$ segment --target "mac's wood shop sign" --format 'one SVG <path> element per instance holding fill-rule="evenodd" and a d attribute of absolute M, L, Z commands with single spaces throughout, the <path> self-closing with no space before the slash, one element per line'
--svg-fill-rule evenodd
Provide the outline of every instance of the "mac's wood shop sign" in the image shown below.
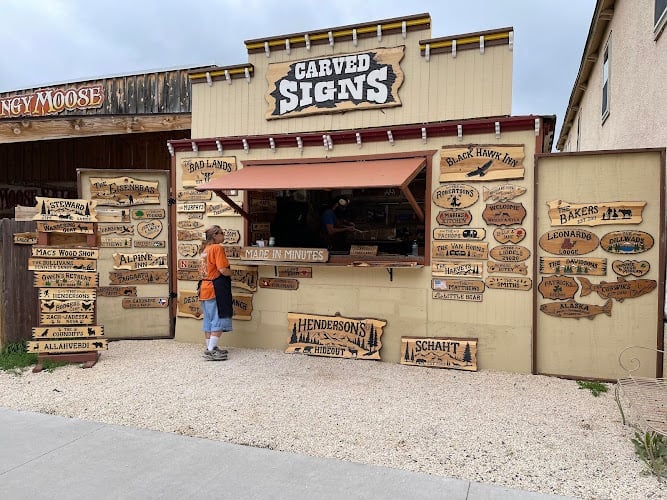
<path fill-rule="evenodd" d="M 350 318 L 339 316 L 328 316 L 294 313 L 288 313 L 288 321 L 289 335 L 286 353 L 296 353 L 328 357 L 351 358 L 370 360 L 380 360 L 381 338 L 387 322 L 379 319 L 365 318 Z"/>
<path fill-rule="evenodd" d="M 477 339 L 449 338 L 405 337 L 401 337 L 401 358 L 400 363 L 406 365 L 455 369 L 470 371 L 477 371 Z"/>

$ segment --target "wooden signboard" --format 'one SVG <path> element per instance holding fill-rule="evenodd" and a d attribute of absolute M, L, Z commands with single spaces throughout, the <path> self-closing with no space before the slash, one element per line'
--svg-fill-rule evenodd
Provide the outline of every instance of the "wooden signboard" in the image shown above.
<path fill-rule="evenodd" d="M 97 267 L 97 259 L 55 259 L 47 258 L 43 259 L 39 258 L 30 258 L 28 261 L 28 270 L 41 271 L 96 271 Z"/>
<path fill-rule="evenodd" d="M 122 299 L 122 307 L 125 309 L 152 308 L 166 308 L 169 303 L 168 297 L 126 297 Z"/>
<path fill-rule="evenodd" d="M 263 277 L 259 279 L 259 287 L 269 289 L 292 290 L 297 290 L 299 287 L 299 282 L 297 279 L 287 278 L 271 278 Z"/>
<path fill-rule="evenodd" d="M 558 229 L 548 231 L 541 236 L 539 240 L 539 246 L 547 252 L 558 255 L 570 255 L 574 256 L 583 255 L 591 252 L 597 248 L 599 241 L 598 236 L 589 231 L 582 229 Z"/>
<path fill-rule="evenodd" d="M 200 319 L 203 317 L 203 313 L 199 299 L 196 291 L 192 291 L 178 290 L 177 316 L 182 317 L 187 317 L 196 319 Z"/>
<path fill-rule="evenodd" d="M 47 327 L 32 327 L 32 339 L 57 338 L 80 338 L 104 336 L 104 326 L 51 326 Z"/>
<path fill-rule="evenodd" d="M 131 212 L 132 219 L 137 220 L 144 220 L 165 219 L 166 215 L 165 209 L 159 208 L 151 208 L 147 209 L 133 209 Z"/>
<path fill-rule="evenodd" d="M 33 246 L 31 250 L 31 255 L 34 257 L 55 258 L 84 259 L 98 259 L 99 253 L 97 248 L 85 247 L 68 248 L 58 247 L 37 246 Z"/>
<path fill-rule="evenodd" d="M 650 270 L 650 263 L 647 261 L 625 260 L 627 261 L 616 260 L 612 262 L 612 269 L 617 275 L 625 277 L 631 275 L 637 277 L 645 276 Z"/>
<path fill-rule="evenodd" d="M 349 255 L 354 256 L 376 256 L 378 251 L 378 245 L 351 245 Z"/>
<path fill-rule="evenodd" d="M 201 265 L 201 259 L 178 259 L 177 264 L 178 269 L 193 270 L 199 270 Z"/>
<path fill-rule="evenodd" d="M 603 313 L 611 317 L 612 301 L 610 298 L 603 306 L 579 303 L 572 299 L 565 302 L 557 302 L 540 305 L 540 309 L 543 313 L 560 318 L 572 318 L 576 319 L 587 318 L 591 320 L 598 315 Z"/>
<path fill-rule="evenodd" d="M 125 176 L 126 177 L 90 177 L 90 198 L 98 203 L 98 205 L 119 206 L 126 206 L 148 204 L 160 204 L 159 200 L 160 194 L 158 188 L 158 181 L 148 181 Z"/>
<path fill-rule="evenodd" d="M 510 145 L 506 146 L 488 145 L 470 145 L 466 146 L 446 146 L 441 149 L 440 182 L 459 181 L 485 181 L 507 179 L 519 179 L 524 177 L 524 171 L 523 162 L 525 154 L 523 145 Z"/>
<path fill-rule="evenodd" d="M 105 224 L 98 224 L 98 233 L 105 236 L 110 234 L 127 235 L 134 235 L 134 224 L 114 223 L 107 223 Z"/>
<path fill-rule="evenodd" d="M 225 245 L 224 247 L 226 255 L 228 259 L 240 259 L 240 254 L 243 247 L 239 246 L 235 246 Z"/>
<path fill-rule="evenodd" d="M 478 278 L 482 277 L 484 265 L 482 261 L 432 261 L 432 275 L 440 277 L 462 277 Z"/>
<path fill-rule="evenodd" d="M 205 214 L 209 217 L 222 216 L 240 216 L 240 214 L 233 208 L 225 202 L 221 201 L 222 202 L 206 202 L 206 210 Z M 242 202 L 235 202 L 242 209 Z"/>
<path fill-rule="evenodd" d="M 501 262 L 522 262 L 526 260 L 530 257 L 531 253 L 529 249 L 525 247 L 516 245 L 507 246 L 506 244 L 502 246 L 497 246 L 491 249 L 489 253 L 492 258 Z"/>
<path fill-rule="evenodd" d="M 84 312 L 80 313 L 40 313 L 40 325 L 90 325 L 94 324 L 95 315 L 94 312 Z"/>
<path fill-rule="evenodd" d="M 238 243 L 241 237 L 239 230 L 232 229 L 222 228 L 223 232 L 223 240 L 222 244 L 226 245 Z"/>
<path fill-rule="evenodd" d="M 482 280 L 468 279 L 442 279 L 436 278 L 431 280 L 431 286 L 432 290 L 444 290 L 452 292 L 479 293 L 484 293 L 485 285 Z"/>
<path fill-rule="evenodd" d="M 165 248 L 167 243 L 163 240 L 134 240 L 133 244 L 135 248 Z"/>
<path fill-rule="evenodd" d="M 274 198 L 270 199 L 253 197 L 250 201 L 250 211 L 253 213 L 262 212 L 275 213 L 277 210 L 277 200 Z"/>
<path fill-rule="evenodd" d="M 286 353 L 298 353 L 319 356 L 353 358 L 368 360 L 381 360 L 380 351 L 382 347 L 381 337 L 387 322 L 383 320 L 370 318 L 351 318 L 340 316 L 328 316 L 294 313 L 289 312 L 288 317 L 288 323 L 289 335 Z"/>
<path fill-rule="evenodd" d="M 109 281 L 111 285 L 148 284 L 168 284 L 168 270 L 164 269 L 152 269 L 150 270 L 129 270 L 113 271 L 109 272 Z"/>
<path fill-rule="evenodd" d="M 196 229 L 203 227 L 204 227 L 204 223 L 202 221 L 198 220 L 179 220 L 177 223 L 177 227 L 183 229 L 187 229 L 191 230 Z"/>
<path fill-rule="evenodd" d="M 636 254 L 645 252 L 652 248 L 654 244 L 654 239 L 650 234 L 642 231 L 614 231 L 604 235 L 600 241 L 600 247 L 607 252 L 617 254 Z"/>
<path fill-rule="evenodd" d="M 181 269 L 177 269 L 177 279 L 185 281 L 199 281 L 201 278 L 201 273 L 199 270 Z"/>
<path fill-rule="evenodd" d="M 477 339 L 430 337 L 401 337 L 401 354 L 400 364 L 417 366 L 465 370 L 470 371 L 477 371 Z"/>
<path fill-rule="evenodd" d="M 40 221 L 65 221 L 70 222 L 74 221 L 83 222 L 97 222 L 95 208 L 96 202 L 83 199 L 72 199 L 46 198 L 37 196 L 36 205 L 37 214 L 33 218 L 33 220 Z"/>
<path fill-rule="evenodd" d="M 493 235 L 497 242 L 504 244 L 510 242 L 516 244 L 520 242 L 525 238 L 526 234 L 526 230 L 522 227 L 513 227 L 511 228 L 497 228 L 493 230 Z"/>
<path fill-rule="evenodd" d="M 88 289 L 66 288 L 39 288 L 39 300 L 73 300 L 94 301 L 96 298 L 96 291 Z"/>
<path fill-rule="evenodd" d="M 182 230 L 180 228 L 177 232 L 177 241 L 202 241 L 205 239 L 205 235 L 203 231 L 191 230 Z"/>
<path fill-rule="evenodd" d="M 438 207 L 450 209 L 462 209 L 471 206 L 476 203 L 479 198 L 479 191 L 471 185 L 455 183 L 451 183 L 439 187 L 433 191 L 432 200 Z"/>
<path fill-rule="evenodd" d="M 241 288 L 250 291 L 257 291 L 258 271 L 258 266 L 251 266 L 231 265 L 232 274 L 231 279 L 233 287 Z"/>
<path fill-rule="evenodd" d="M 97 218 L 98 222 L 103 223 L 112 223 L 129 222 L 130 218 L 129 211 L 126 209 L 104 207 L 96 206 Z"/>
<path fill-rule="evenodd" d="M 567 276 L 553 275 L 555 276 L 543 276 L 541 281 L 538 286 L 538 290 L 544 299 L 561 300 L 573 299 L 576 293 L 579 289 L 579 285 L 574 278 Z"/>
<path fill-rule="evenodd" d="M 514 290 L 529 291 L 532 287 L 532 282 L 531 278 L 525 277 L 510 277 L 492 276 L 486 278 L 485 283 L 487 287 L 493 289 Z"/>
<path fill-rule="evenodd" d="M 154 239 L 162 232 L 163 226 L 162 222 L 159 220 L 148 220 L 146 221 L 142 221 L 137 224 L 137 233 L 141 236 L 147 239 Z"/>
<path fill-rule="evenodd" d="M 198 255 L 200 245 L 193 243 L 178 243 L 177 248 L 179 254 L 185 257 L 194 257 Z"/>
<path fill-rule="evenodd" d="M 177 193 L 177 201 L 210 201 L 212 198 L 212 191 L 198 191 L 194 189 L 186 189 L 184 190 L 179 190 Z"/>
<path fill-rule="evenodd" d="M 98 244 L 100 248 L 132 248 L 132 237 L 116 236 L 100 236 Z"/>
<path fill-rule="evenodd" d="M 580 225 L 593 226 L 611 224 L 638 224 L 642 222 L 642 212 L 647 203 L 643 201 L 573 203 L 561 200 L 548 201 L 548 213 L 552 226 L 576 226 Z"/>
<path fill-rule="evenodd" d="M 482 217 L 487 224 L 491 225 L 504 226 L 508 225 L 521 224 L 526 216 L 526 210 L 521 203 L 518 203 L 509 201 L 507 202 L 502 202 L 487 204 L 482 214 Z"/>
<path fill-rule="evenodd" d="M 253 308 L 253 294 L 237 293 L 233 293 L 232 299 L 233 313 L 233 320 L 242 320 L 247 321 L 251 320 L 251 316 Z"/>
<path fill-rule="evenodd" d="M 56 272 L 34 272 L 34 287 L 63 288 L 96 288 L 98 285 L 98 272 L 77 272 L 60 271 Z"/>
<path fill-rule="evenodd" d="M 180 161 L 182 172 L 182 187 L 191 188 L 199 184 L 206 183 L 237 170 L 236 158 L 232 156 L 227 157 L 211 157 L 203 158 L 199 157 L 191 158 L 182 158 Z"/>
<path fill-rule="evenodd" d="M 581 296 L 583 297 L 595 292 L 603 299 L 611 298 L 621 302 L 629 298 L 635 298 L 651 292 L 656 289 L 658 283 L 654 280 L 643 279 L 627 280 L 623 277 L 619 277 L 616 282 L 605 282 L 603 281 L 599 284 L 593 284 L 586 278 L 580 277 L 578 279 L 581 284 Z"/>
<path fill-rule="evenodd" d="M 114 263 L 113 264 L 114 269 L 136 270 L 141 269 L 164 269 L 168 268 L 168 261 L 167 254 L 155 254 L 148 252 L 140 252 L 131 254 L 123 253 L 114 253 L 113 256 Z"/>
<path fill-rule="evenodd" d="M 205 213 L 201 212 L 188 212 L 190 213 L 185 213 L 181 216 L 185 216 L 187 220 L 195 220 L 199 219 L 199 220 L 203 219 Z"/>
<path fill-rule="evenodd" d="M 437 290 L 432 292 L 432 298 L 440 300 L 451 300 L 471 302 L 483 302 L 483 293 L 471 293 L 457 292 L 441 291 Z"/>
<path fill-rule="evenodd" d="M 137 296 L 137 290 L 136 286 L 103 286 L 97 288 L 97 292 L 99 296 L 108 297 L 131 296 Z"/>
<path fill-rule="evenodd" d="M 22 233 L 13 233 L 13 243 L 15 244 L 32 245 L 37 243 L 37 232 L 24 232 Z"/>
<path fill-rule="evenodd" d="M 206 202 L 186 202 L 184 203 L 177 203 L 177 212 L 181 213 L 196 212 L 204 213 L 206 210 Z"/>
<path fill-rule="evenodd" d="M 51 353 L 82 352 L 107 350 L 108 339 L 88 339 L 82 338 L 77 339 L 38 341 L 31 341 L 27 343 L 27 352 L 32 353 Z"/>
<path fill-rule="evenodd" d="M 471 240 L 483 240 L 486 236 L 486 229 L 482 228 L 433 228 L 433 239 L 438 240 L 458 240 L 462 239 Z"/>
<path fill-rule="evenodd" d="M 81 300 L 77 299 L 71 300 L 60 300 L 46 299 L 39 301 L 40 305 L 40 311 L 44 313 L 81 312 L 90 312 L 94 311 L 95 305 L 95 300 Z"/>
<path fill-rule="evenodd" d="M 518 274 L 527 275 L 527 266 L 525 263 L 507 262 L 500 262 L 489 261 L 487 264 L 487 269 L 488 273 L 497 273 Z"/>
<path fill-rule="evenodd" d="M 540 257 L 539 262 L 539 272 L 543 274 L 557 274 L 580 275 L 586 275 L 603 276 L 607 274 L 607 259 L 603 258 L 558 258 Z"/>
<path fill-rule="evenodd" d="M 72 233 L 87 234 L 94 234 L 95 231 L 93 222 L 71 222 L 67 221 L 65 222 L 37 222 L 37 231 L 40 232 Z"/>
<path fill-rule="evenodd" d="M 278 277 L 297 278 L 312 278 L 312 267 L 288 266 L 277 266 L 276 272 Z"/>
<path fill-rule="evenodd" d="M 437 223 L 444 226 L 466 226 L 470 224 L 472 220 L 472 215 L 469 210 L 447 209 L 438 212 L 436 219 Z"/>
<path fill-rule="evenodd" d="M 492 188 L 483 187 L 483 201 L 491 200 L 493 202 L 502 202 L 511 200 L 525 193 L 528 190 L 524 187 L 509 184 L 505 184 Z"/>
<path fill-rule="evenodd" d="M 327 262 L 329 255 L 327 249 L 315 248 L 299 248 L 277 247 L 242 247 L 240 255 L 241 260 L 262 261 L 276 261 L 313 262 Z"/>
<path fill-rule="evenodd" d="M 456 241 L 437 241 L 432 243 L 431 257 L 434 259 L 441 259 L 486 260 L 488 257 L 488 242 Z"/>

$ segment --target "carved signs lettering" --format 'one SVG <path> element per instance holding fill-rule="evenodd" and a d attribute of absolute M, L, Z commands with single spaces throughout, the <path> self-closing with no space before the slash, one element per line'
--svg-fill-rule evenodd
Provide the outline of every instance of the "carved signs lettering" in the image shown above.
<path fill-rule="evenodd" d="M 58 247 L 32 246 L 31 253 L 33 257 L 63 258 L 82 259 L 98 259 L 98 249 L 87 247 L 66 248 Z"/>
<path fill-rule="evenodd" d="M 426 337 L 401 337 L 401 354 L 400 363 L 406 365 L 454 369 L 473 371 L 477 371 L 477 339 Z"/>
<path fill-rule="evenodd" d="M 167 254 L 154 254 L 147 252 L 141 252 L 132 254 L 122 253 L 113 253 L 114 264 L 113 265 L 114 269 L 124 269 L 128 270 L 147 269 L 168 268 L 168 263 Z"/>
<path fill-rule="evenodd" d="M 177 212 L 181 213 L 194 212 L 199 212 L 204 213 L 206 210 L 206 202 L 187 202 L 185 203 L 177 203 Z"/>
<path fill-rule="evenodd" d="M 194 187 L 199 184 L 205 183 L 237 170 L 236 157 L 216 157 L 198 158 L 182 158 L 180 162 L 182 170 L 182 183 L 183 187 Z"/>
<path fill-rule="evenodd" d="M 134 227 L 132 224 L 112 223 L 106 224 L 99 224 L 98 229 L 99 234 L 102 235 L 118 234 L 121 235 L 134 235 Z"/>
<path fill-rule="evenodd" d="M 650 234 L 642 231 L 615 231 L 606 234 L 601 238 L 600 247 L 607 252 L 617 254 L 636 254 L 645 252 L 652 248 L 654 244 L 654 239 Z"/>
<path fill-rule="evenodd" d="M 137 233 L 141 236 L 148 239 L 154 239 L 162 232 L 163 226 L 162 222 L 159 220 L 148 220 L 146 221 L 142 221 L 137 224 Z"/>
<path fill-rule="evenodd" d="M 63 288 L 96 288 L 98 285 L 98 272 L 74 272 L 61 271 L 57 272 L 34 272 L 34 287 Z"/>
<path fill-rule="evenodd" d="M 492 258 L 501 262 L 521 262 L 526 260 L 530 257 L 531 253 L 529 249 L 525 247 L 516 245 L 508 246 L 505 245 L 501 246 L 496 246 L 490 250 L 490 255 Z"/>
<path fill-rule="evenodd" d="M 507 277 L 493 276 L 486 278 L 485 283 L 488 288 L 496 289 L 529 291 L 532 287 L 532 280 L 527 277 Z"/>
<path fill-rule="evenodd" d="M 584 317 L 592 320 L 596 316 L 603 313 L 611 317 L 612 301 L 610 298 L 603 306 L 579 303 L 572 299 L 566 302 L 542 304 L 539 308 L 543 313 L 560 318 L 570 318 L 579 319 Z"/>
<path fill-rule="evenodd" d="M 482 277 L 484 264 L 480 261 L 471 261 L 467 262 L 463 261 L 432 261 L 432 275 L 442 277 L 462 277 L 478 278 Z"/>
<path fill-rule="evenodd" d="M 558 255 L 572 255 L 574 256 L 587 254 L 596 249 L 599 243 L 598 236 L 589 231 L 582 229 L 559 229 L 555 230 L 551 230 L 542 235 L 539 240 L 539 246 L 544 250 L 550 253 Z"/>
<path fill-rule="evenodd" d="M 312 267 L 288 266 L 277 266 L 277 277 L 298 278 L 312 278 Z"/>
<path fill-rule="evenodd" d="M 607 272 L 607 259 L 603 258 L 558 258 L 540 257 L 539 261 L 539 272 L 543 274 L 558 274 L 581 275 L 589 275 L 604 276 Z"/>
<path fill-rule="evenodd" d="M 289 278 L 271 278 L 263 277 L 259 279 L 259 285 L 261 288 L 274 289 L 290 290 L 294 290 L 298 289 L 299 285 L 299 281 L 297 279 Z"/>
<path fill-rule="evenodd" d="M 90 234 L 94 234 L 94 224 L 90 222 L 37 222 L 37 231 L 40 232 L 74 233 Z"/>
<path fill-rule="evenodd" d="M 494 202 L 504 201 L 508 201 L 517 197 L 525 193 L 527 189 L 524 187 L 507 184 L 506 184 L 489 189 L 485 185 L 483 188 L 483 201 L 490 199 Z"/>
<path fill-rule="evenodd" d="M 228 259 L 240 259 L 241 250 L 244 247 L 232 245 L 225 245 L 224 247 L 226 255 Z"/>
<path fill-rule="evenodd" d="M 510 202 L 502 202 L 487 204 L 482 214 L 482 217 L 487 224 L 501 226 L 517 224 L 521 224 L 526 215 L 526 210 L 521 203 Z"/>
<path fill-rule="evenodd" d="M 30 258 L 28 261 L 28 270 L 45 271 L 96 271 L 97 267 L 97 259 L 54 259 L 48 258 L 44 259 L 38 258 Z"/>
<path fill-rule="evenodd" d="M 177 227 L 183 229 L 187 229 L 191 230 L 196 229 L 203 227 L 204 227 L 204 223 L 202 221 L 193 219 L 191 220 L 179 220 L 177 223 Z"/>
<path fill-rule="evenodd" d="M 179 290 L 178 295 L 177 316 L 182 317 L 188 317 L 198 319 L 203 318 L 203 313 L 199 299 L 196 291 L 191 291 Z"/>
<path fill-rule="evenodd" d="M 97 202 L 83 199 L 71 199 L 47 198 L 36 196 L 37 203 L 36 206 L 37 213 L 32 219 L 38 221 L 66 221 L 70 222 L 74 221 L 83 222 L 97 222 L 95 208 Z"/>
<path fill-rule="evenodd" d="M 44 341 L 31 341 L 27 343 L 27 352 L 32 353 L 64 353 L 96 351 L 107 350 L 108 339 L 90 339 L 82 338 L 80 339 L 64 339 Z"/>
<path fill-rule="evenodd" d="M 468 210 L 449 209 L 440 211 L 439 212 L 436 217 L 437 223 L 444 226 L 467 226 L 472 220 L 472 213 Z"/>
<path fill-rule="evenodd" d="M 14 244 L 18 244 L 31 245 L 37 243 L 37 232 L 25 232 L 21 233 L 13 233 L 13 240 Z"/>
<path fill-rule="evenodd" d="M 232 286 L 244 289 L 250 291 L 257 291 L 258 271 L 258 266 L 251 266 L 231 265 L 232 274 L 231 278 Z"/>
<path fill-rule="evenodd" d="M 210 201 L 212 198 L 212 191 L 198 191 L 194 189 L 187 189 L 185 190 L 181 190 L 177 192 L 177 201 Z"/>
<path fill-rule="evenodd" d="M 251 315 L 253 308 L 253 294 L 239 293 L 233 293 L 232 300 L 233 314 L 232 318 L 236 320 L 241 320 L 248 321 L 252 319 Z"/>
<path fill-rule="evenodd" d="M 617 275 L 626 277 L 627 276 L 632 275 L 636 277 L 640 277 L 646 275 L 650 269 L 650 263 L 647 261 L 628 260 L 624 261 L 616 260 L 612 262 L 612 269 Z"/>
<path fill-rule="evenodd" d="M 465 184 L 452 183 L 441 186 L 434 190 L 432 197 L 434 203 L 441 208 L 456 209 L 460 209 L 468 207 L 476 203 L 479 198 L 479 192 L 472 186 Z"/>
<path fill-rule="evenodd" d="M 434 290 L 445 290 L 453 292 L 478 293 L 484 292 L 485 286 L 484 282 L 481 280 L 465 279 L 442 279 L 436 278 L 431 280 L 431 288 Z"/>
<path fill-rule="evenodd" d="M 159 198 L 158 181 L 154 182 L 126 177 L 116 177 L 112 178 L 96 177 L 90 177 L 90 195 L 91 199 L 96 201 L 98 205 L 119 206 L 126 206 L 146 204 L 160 204 Z"/>
<path fill-rule="evenodd" d="M 82 289 L 58 288 L 39 288 L 39 300 L 79 300 L 94 301 L 96 298 L 96 290 Z"/>
<path fill-rule="evenodd" d="M 218 202 L 206 202 L 206 216 L 210 217 L 219 216 L 241 216 L 238 212 L 224 201 Z M 237 205 L 242 208 L 242 202 L 236 202 Z"/>
<path fill-rule="evenodd" d="M 101 286 L 103 287 L 98 287 L 97 292 L 99 296 L 109 297 L 130 296 L 137 296 L 137 290 L 136 286 Z"/>
<path fill-rule="evenodd" d="M 483 293 L 475 293 L 455 292 L 435 290 L 432 293 L 432 298 L 440 300 L 455 300 L 460 301 L 479 302 L 483 301 Z"/>
<path fill-rule="evenodd" d="M 40 311 L 44 313 L 56 313 L 69 312 L 73 313 L 84 312 L 93 312 L 95 307 L 95 300 L 80 300 L 76 299 L 72 300 L 57 300 L 47 299 L 45 300 L 40 300 Z"/>
<path fill-rule="evenodd" d="M 354 256 L 376 256 L 378 252 L 378 245 L 356 245 L 352 244 L 350 248 L 349 255 Z"/>
<path fill-rule="evenodd" d="M 99 239 L 99 247 L 104 248 L 128 248 L 132 247 L 132 237 L 127 237 L 101 236 Z"/>
<path fill-rule="evenodd" d="M 97 217 L 98 222 L 116 223 L 117 222 L 130 222 L 130 217 L 129 212 L 125 209 L 105 207 L 100 207 L 96 207 Z"/>
<path fill-rule="evenodd" d="M 201 259 L 178 259 L 177 265 L 178 269 L 199 270 L 201 263 Z"/>
<path fill-rule="evenodd" d="M 177 232 L 177 241 L 200 241 L 205 239 L 205 235 L 203 231 L 189 230 L 180 230 L 180 228 Z"/>
<path fill-rule="evenodd" d="M 239 230 L 232 229 L 222 228 L 223 234 L 223 240 L 222 244 L 226 245 L 238 243 L 241 237 Z"/>
<path fill-rule="evenodd" d="M 287 261 L 310 262 L 327 262 L 329 255 L 327 249 L 309 248 L 266 247 L 242 247 L 240 255 L 241 260 Z"/>
<path fill-rule="evenodd" d="M 178 243 L 177 248 L 179 254 L 185 257 L 194 257 L 198 255 L 199 251 L 199 244 L 189 243 Z"/>
<path fill-rule="evenodd" d="M 113 271 L 109 272 L 109 280 L 110 284 L 115 285 L 140 284 L 168 284 L 168 270 L 164 269 L 152 269 L 150 270 L 127 270 Z"/>
<path fill-rule="evenodd" d="M 507 262 L 500 262 L 489 261 L 487 264 L 487 271 L 490 273 L 497 273 L 518 274 L 527 275 L 527 267 L 525 263 Z"/>
<path fill-rule="evenodd" d="M 163 240 L 134 240 L 134 248 L 165 248 L 167 243 Z"/>
<path fill-rule="evenodd" d="M 185 281 L 199 281 L 201 278 L 201 273 L 199 270 L 183 269 L 177 269 L 177 279 Z"/>
<path fill-rule="evenodd" d="M 122 299 L 122 307 L 125 309 L 152 308 L 165 308 L 168 306 L 169 300 L 167 297 L 126 297 Z"/>
<path fill-rule="evenodd" d="M 104 335 L 104 326 L 50 326 L 48 327 L 32 327 L 32 338 L 35 339 L 58 338 L 77 338 L 96 337 Z"/>
<path fill-rule="evenodd" d="M 574 203 L 561 200 L 546 202 L 549 208 L 548 212 L 552 226 L 573 226 L 582 225 L 593 226 L 609 224 L 638 224 L 642 222 L 642 212 L 647 203 L 642 201 Z"/>
<path fill-rule="evenodd" d="M 438 240 L 457 240 L 461 239 L 472 240 L 483 240 L 486 235 L 486 229 L 482 228 L 433 228 L 433 239 Z"/>
<path fill-rule="evenodd" d="M 454 241 L 437 241 L 432 243 L 432 250 L 431 255 L 433 259 L 445 259 L 486 260 L 488 257 L 488 242 Z"/>
<path fill-rule="evenodd" d="M 524 178 L 523 160 L 525 155 L 523 146 L 470 145 L 468 146 L 446 146 L 441 149 L 440 176 L 440 182 L 457 181 L 482 181 Z"/>
<path fill-rule="evenodd" d="M 166 215 L 165 209 L 159 208 L 151 208 L 147 209 L 133 209 L 131 212 L 132 219 L 136 220 L 157 219 L 165 219 Z"/>
<path fill-rule="evenodd" d="M 556 275 L 554 276 L 544 276 L 538 286 L 538 290 L 544 299 L 559 300 L 573 299 L 579 288 L 579 286 L 573 277 Z"/>
<path fill-rule="evenodd" d="M 509 242 L 516 244 L 520 242 L 525 238 L 526 234 L 526 230 L 522 227 L 514 227 L 510 228 L 498 228 L 494 229 L 493 234 L 494 238 L 501 244 L 505 244 Z"/>
<path fill-rule="evenodd" d="M 579 280 L 581 284 L 581 296 L 584 297 L 595 291 L 602 298 L 610 298 L 622 302 L 627 298 L 635 298 L 651 292 L 657 287 L 657 281 L 645 279 L 627 280 L 623 277 L 619 277 L 616 282 L 602 282 L 599 284 L 593 284 L 586 278 L 580 277 Z"/>
<path fill-rule="evenodd" d="M 94 322 L 94 312 L 84 312 L 80 313 L 40 313 L 40 325 L 92 325 Z"/>

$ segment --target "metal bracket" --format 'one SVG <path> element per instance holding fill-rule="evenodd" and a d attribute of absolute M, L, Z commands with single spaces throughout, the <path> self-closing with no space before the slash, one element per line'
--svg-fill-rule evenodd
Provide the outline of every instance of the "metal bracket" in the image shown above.
<path fill-rule="evenodd" d="M 387 267 L 387 273 L 388 271 L 390 281 L 393 281 L 393 268 L 389 267 L 388 269 Z"/>

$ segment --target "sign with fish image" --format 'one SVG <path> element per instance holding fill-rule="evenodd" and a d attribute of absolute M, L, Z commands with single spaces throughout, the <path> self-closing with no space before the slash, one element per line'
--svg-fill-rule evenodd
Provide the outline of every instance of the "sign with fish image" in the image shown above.
<path fill-rule="evenodd" d="M 566 318 L 577 319 L 586 318 L 590 320 L 594 319 L 598 314 L 604 314 L 611 317 L 612 301 L 610 298 L 603 306 L 579 303 L 572 299 L 565 302 L 542 304 L 540 307 L 540 311 L 548 315 L 560 318 Z"/>
<path fill-rule="evenodd" d="M 580 277 L 578 279 L 581 284 L 581 296 L 583 297 L 595 292 L 602 298 L 606 299 L 609 298 L 622 302 L 626 299 L 631 298 L 635 298 L 651 292 L 657 288 L 657 281 L 645 279 L 627 280 L 623 277 L 619 277 L 616 282 L 607 282 L 603 281 L 599 284 L 593 284 L 586 278 Z"/>

